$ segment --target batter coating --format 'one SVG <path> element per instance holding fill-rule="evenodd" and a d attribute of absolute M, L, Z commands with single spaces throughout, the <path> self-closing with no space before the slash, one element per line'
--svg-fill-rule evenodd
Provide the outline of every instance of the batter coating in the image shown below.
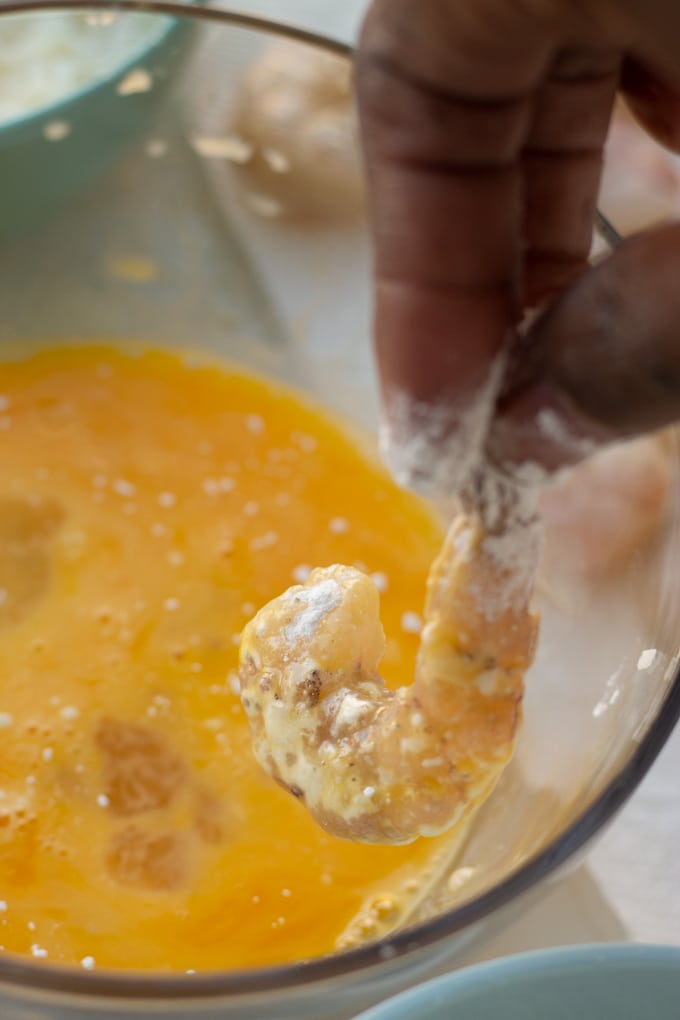
<path fill-rule="evenodd" d="M 511 756 L 520 719 L 525 673 L 534 658 L 538 620 L 529 607 L 534 569 L 518 572 L 498 554 L 498 537 L 488 536 L 477 517 L 462 516 L 455 520 L 429 575 L 423 625 L 414 684 L 394 691 L 387 689 L 377 670 L 385 649 L 377 589 L 370 578 L 353 568 L 338 566 L 314 570 L 304 585 L 296 586 L 265 606 L 244 629 L 240 657 L 241 698 L 250 723 L 255 756 L 272 777 L 302 800 L 320 825 L 336 836 L 362 842 L 400 844 L 447 831 L 487 797 Z M 532 558 L 538 555 L 537 543 L 530 543 Z"/>

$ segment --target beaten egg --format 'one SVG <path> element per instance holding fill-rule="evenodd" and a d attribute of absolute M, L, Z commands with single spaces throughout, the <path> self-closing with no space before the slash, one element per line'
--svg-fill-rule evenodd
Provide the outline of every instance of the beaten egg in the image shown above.
<path fill-rule="evenodd" d="M 441 527 L 421 501 L 399 489 L 368 453 L 328 416 L 291 391 L 239 369 L 157 350 L 64 345 L 4 363 L 0 395 L 0 950 L 83 967 L 189 970 L 238 968 L 290 962 L 326 954 L 399 921 L 399 907 L 450 844 L 451 836 L 400 847 L 371 847 L 334 840 L 315 825 L 304 808 L 263 774 L 253 757 L 235 673 L 241 629 L 257 608 L 317 566 L 348 562 L 371 574 L 382 593 L 382 614 L 389 639 L 383 669 L 392 686 L 412 678 L 426 574 L 441 540 Z"/>

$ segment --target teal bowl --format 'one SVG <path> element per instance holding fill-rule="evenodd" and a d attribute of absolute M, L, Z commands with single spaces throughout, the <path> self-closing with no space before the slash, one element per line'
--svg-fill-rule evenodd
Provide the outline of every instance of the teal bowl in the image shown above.
<path fill-rule="evenodd" d="M 167 24 L 154 39 L 123 58 L 115 69 L 53 103 L 31 110 L 28 114 L 0 123 L 0 242 L 15 237 L 43 224 L 68 202 L 100 178 L 127 145 L 143 135 L 159 112 L 190 44 L 192 25 L 188 20 L 168 17 Z M 63 13 L 43 12 L 27 8 L 24 12 L 12 14 L 12 18 L 35 21 L 68 16 Z M 102 49 L 107 45 L 107 30 L 105 25 L 97 29 Z M 143 13 L 127 11 L 116 16 L 133 19 L 146 17 Z M 139 71 L 137 83 L 129 76 Z"/>
<path fill-rule="evenodd" d="M 627 945 L 595 945 L 528 953 L 468 968 L 425 983 L 391 999 L 361 1015 L 357 1020 L 511 1020 L 667 1020 L 680 1019 L 680 948 L 631 944 Z"/>

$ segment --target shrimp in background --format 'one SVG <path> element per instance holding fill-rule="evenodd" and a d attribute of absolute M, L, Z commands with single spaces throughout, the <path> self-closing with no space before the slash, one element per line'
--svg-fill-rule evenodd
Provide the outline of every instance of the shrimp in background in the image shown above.
<path fill-rule="evenodd" d="M 540 504 L 545 526 L 545 538 L 540 577 L 550 590 L 577 580 L 594 582 L 624 568 L 636 551 L 646 548 L 662 526 L 668 510 L 674 469 L 671 450 L 664 437 L 652 436 L 608 448 L 574 468 L 541 493 Z"/>
<path fill-rule="evenodd" d="M 538 620 L 529 607 L 539 543 L 535 518 L 506 535 L 489 535 L 475 515 L 456 518 L 429 576 L 423 626 L 413 685 L 391 691 L 377 672 L 386 644 L 379 618 L 379 594 L 371 579 L 355 569 L 339 565 L 315 570 L 304 585 L 294 587 L 261 609 L 243 632 L 240 663 L 241 698 L 249 720 L 256 758 L 269 774 L 303 802 L 318 822 L 333 835 L 361 842 L 399 844 L 440 833 L 455 825 L 487 797 L 511 756 L 521 716 L 525 673 L 534 658 Z M 523 549 L 521 570 L 514 554 Z"/>
<path fill-rule="evenodd" d="M 267 48 L 246 71 L 238 85 L 230 125 L 235 141 L 234 160 L 240 168 L 245 202 L 253 211 L 270 218 L 316 223 L 336 222 L 344 224 L 360 218 L 364 205 L 364 190 L 353 98 L 352 65 L 347 59 L 294 42 L 279 42 Z"/>

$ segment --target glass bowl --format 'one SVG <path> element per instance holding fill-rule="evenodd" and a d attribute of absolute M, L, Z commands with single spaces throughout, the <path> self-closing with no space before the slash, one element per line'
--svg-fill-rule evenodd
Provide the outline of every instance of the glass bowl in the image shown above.
<path fill-rule="evenodd" d="M 188 42 L 182 56 L 155 51 L 152 66 L 137 58 L 134 68 L 158 99 L 84 185 L 0 245 L 0 341 L 5 359 L 33 346 L 68 340 L 135 340 L 222 355 L 297 387 L 341 417 L 370 443 L 380 418 L 370 343 L 370 251 L 360 195 L 359 161 L 342 132 L 327 139 L 331 169 L 306 164 L 302 186 L 289 187 L 290 155 L 274 148 L 258 166 L 240 111 L 242 75 L 271 43 L 282 36 L 346 58 L 348 50 L 339 44 L 244 15 L 174 4 L 117 5 L 35 2 L 2 6 L 0 25 L 10 18 L 55 19 L 79 9 L 107 14 L 93 19 L 104 45 L 107 27 L 121 19 L 174 18 Z M 336 954 L 286 966 L 193 975 L 116 972 L 88 973 L 0 953 L 0 1011 L 5 1020 L 167 1016 L 190 1018 L 343 1018 L 433 973 L 524 908 L 530 894 L 571 865 L 629 797 L 655 758 L 680 714 L 676 621 L 680 612 L 680 588 L 675 579 L 680 553 L 680 509 L 675 438 L 663 440 L 672 466 L 665 520 L 646 543 L 635 544 L 616 573 L 583 583 L 583 578 L 543 576 L 537 596 L 544 620 L 538 658 L 527 679 L 525 719 L 515 758 L 496 790 L 401 926 L 381 939 Z M 114 81 L 100 85 L 107 99 L 82 128 L 76 123 L 48 144 L 74 167 L 135 112 L 135 94 L 116 91 Z M 33 159 L 32 188 L 50 171 L 50 159 Z"/>

